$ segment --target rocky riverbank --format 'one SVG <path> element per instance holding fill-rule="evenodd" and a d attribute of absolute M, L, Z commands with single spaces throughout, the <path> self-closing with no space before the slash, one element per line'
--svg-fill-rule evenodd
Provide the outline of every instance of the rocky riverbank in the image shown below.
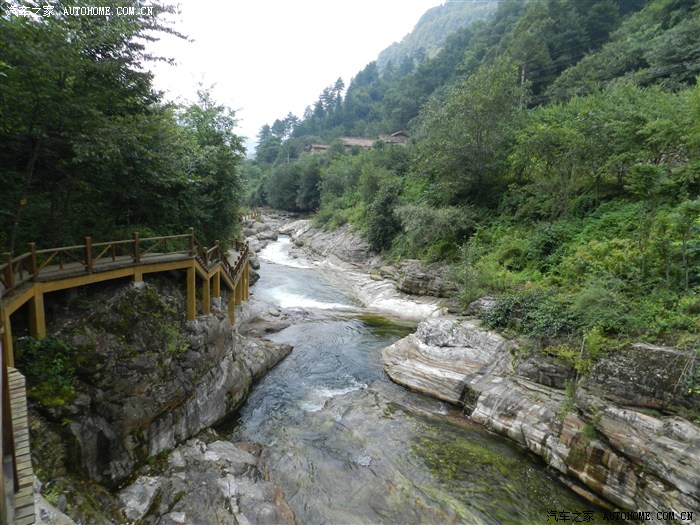
<path fill-rule="evenodd" d="M 575 491 L 599 505 L 612 509 L 650 512 L 651 521 L 662 522 L 673 514 L 678 522 L 693 523 L 700 514 L 700 475 L 697 468 L 700 455 L 700 396 L 687 390 L 683 375 L 696 357 L 692 352 L 638 343 L 611 353 L 597 363 L 586 378 L 576 382 L 574 370 L 553 358 L 526 352 L 500 334 L 480 328 L 478 319 L 445 315 L 444 304 L 434 296 L 449 295 L 451 287 L 443 272 L 410 261 L 396 268 L 383 266 L 358 235 L 348 227 L 332 234 L 313 229 L 308 221 L 275 221 L 270 230 L 291 235 L 300 252 L 342 269 L 359 298 L 369 307 L 392 316 L 411 312 L 411 317 L 425 319 L 414 333 L 382 351 L 386 372 L 395 382 L 462 407 L 466 416 L 493 431 L 506 436 L 537 454 Z M 404 291 L 421 293 L 421 297 L 405 296 Z M 429 303 L 430 309 L 413 308 Z"/>
<path fill-rule="evenodd" d="M 177 280 L 159 279 L 137 289 L 129 284 L 97 288 L 62 305 L 55 303 L 50 330 L 75 354 L 67 361 L 58 353 L 40 366 L 64 366 L 62 373 L 75 378 L 72 386 L 56 402 L 55 391 L 45 398 L 55 401 L 32 403 L 30 422 L 33 438 L 33 454 L 39 477 L 45 481 L 42 492 L 49 502 L 79 523 L 257 523 L 293 523 L 293 518 L 279 491 L 264 480 L 264 470 L 258 465 L 259 447 L 252 444 L 230 445 L 207 433 L 209 443 L 194 437 L 232 415 L 245 400 L 252 385 L 292 350 L 288 345 L 279 345 L 252 334 L 261 319 L 243 315 L 236 327 L 230 325 L 225 310 L 214 304 L 212 314 L 184 324 L 184 297 Z M 60 516 L 49 507 L 39 512 L 40 523 L 61 523 Z"/>
<path fill-rule="evenodd" d="M 395 382 L 462 407 L 466 415 L 487 428 L 514 440 L 544 459 L 572 489 L 599 505 L 637 511 L 676 512 L 680 518 L 700 513 L 700 476 L 697 469 L 700 452 L 700 427 L 675 413 L 684 407 L 699 413 L 700 401 L 682 387 L 682 374 L 692 355 L 678 350 L 641 344 L 634 345 L 598 362 L 587 378 L 564 390 L 563 380 L 572 373 L 552 358 L 533 355 L 523 358 L 516 345 L 496 333 L 480 328 L 478 321 L 455 318 L 439 318 L 422 322 L 415 333 L 383 350 L 384 369 Z"/>

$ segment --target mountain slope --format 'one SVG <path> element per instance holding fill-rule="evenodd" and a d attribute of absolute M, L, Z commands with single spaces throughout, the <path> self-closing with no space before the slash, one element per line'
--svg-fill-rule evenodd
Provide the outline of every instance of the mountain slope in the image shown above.
<path fill-rule="evenodd" d="M 417 58 L 419 62 L 423 59 L 434 57 L 441 48 L 449 35 L 478 21 L 490 17 L 495 11 L 499 2 L 495 0 L 480 0 L 472 2 L 447 1 L 444 5 L 435 7 L 427 11 L 418 22 L 411 33 L 407 34 L 400 42 L 394 43 L 380 53 L 376 63 L 381 73 L 390 65 L 399 66 L 405 58 Z"/>

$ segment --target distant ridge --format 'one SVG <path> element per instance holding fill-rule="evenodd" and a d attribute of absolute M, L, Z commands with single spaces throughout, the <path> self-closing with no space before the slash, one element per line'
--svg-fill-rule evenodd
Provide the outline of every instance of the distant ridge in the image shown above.
<path fill-rule="evenodd" d="M 445 4 L 429 9 L 420 19 L 412 31 L 399 42 L 395 42 L 380 53 L 377 60 L 377 65 L 380 72 L 384 71 L 389 63 L 397 67 L 406 57 L 417 59 L 419 63 L 423 59 L 431 58 L 440 50 L 449 34 L 491 16 L 496 11 L 498 0 L 472 0 L 468 1 L 448 0 Z"/>

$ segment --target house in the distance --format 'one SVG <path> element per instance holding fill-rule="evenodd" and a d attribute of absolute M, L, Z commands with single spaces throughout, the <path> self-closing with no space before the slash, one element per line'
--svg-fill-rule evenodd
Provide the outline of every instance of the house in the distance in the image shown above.
<path fill-rule="evenodd" d="M 340 137 L 336 140 L 348 150 L 356 146 L 365 149 L 371 149 L 376 141 L 381 141 L 386 144 L 399 145 L 406 145 L 409 141 L 409 137 L 404 131 L 399 131 L 392 134 L 381 134 L 377 139 L 358 137 Z M 305 147 L 304 151 L 311 153 L 326 152 L 331 148 L 329 144 L 312 143 Z"/>
<path fill-rule="evenodd" d="M 409 142 L 409 138 L 408 134 L 403 131 L 399 131 L 392 134 L 380 134 L 378 139 L 388 144 L 394 144 L 405 145 Z"/>
<path fill-rule="evenodd" d="M 355 146 L 366 149 L 371 149 L 375 141 L 375 139 L 356 137 L 341 137 L 337 139 L 347 150 Z"/>
<path fill-rule="evenodd" d="M 330 147 L 328 144 L 313 143 L 308 145 L 304 148 L 304 151 L 311 153 L 316 153 L 329 151 Z"/>

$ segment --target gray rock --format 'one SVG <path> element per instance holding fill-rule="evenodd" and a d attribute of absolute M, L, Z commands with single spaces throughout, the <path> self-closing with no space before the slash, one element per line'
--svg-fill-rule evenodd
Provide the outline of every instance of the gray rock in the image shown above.
<path fill-rule="evenodd" d="M 575 371 L 571 366 L 556 360 L 555 358 L 538 354 L 530 354 L 516 364 L 515 368 L 515 372 L 519 375 L 537 383 L 547 386 L 559 389 L 564 389 L 567 381 L 572 381 L 575 377 Z"/>
<path fill-rule="evenodd" d="M 79 335 L 86 340 L 93 340 L 94 348 L 85 357 L 86 366 L 81 370 L 79 392 L 71 404 L 53 409 L 56 422 L 69 421 L 65 428 L 72 435 L 67 456 L 76 459 L 70 467 L 88 478 L 109 487 L 117 486 L 149 458 L 173 447 L 228 416 L 243 403 L 253 383 L 291 351 L 291 347 L 267 342 L 261 343 L 236 333 L 223 312 L 214 309 L 214 315 L 200 317 L 185 324 L 185 335 L 172 334 L 171 342 L 154 339 L 152 325 L 131 314 L 138 321 L 129 325 L 119 317 L 120 312 L 132 312 L 131 302 L 145 300 L 153 303 L 162 322 L 172 322 L 166 302 L 182 307 L 185 298 L 166 295 L 171 291 L 155 293 L 152 285 L 148 284 L 141 290 L 125 287 L 92 314 L 104 325 L 130 328 L 128 336 L 95 331 L 93 336 Z"/>
<path fill-rule="evenodd" d="M 332 232 L 313 229 L 309 220 L 299 220 L 286 226 L 280 233 L 286 232 L 292 235 L 292 241 L 298 246 L 302 246 L 313 254 L 321 256 L 332 262 L 337 260 L 362 266 L 366 266 L 371 254 L 370 246 L 364 239 L 359 231 L 355 231 L 348 225 L 344 225 Z"/>
<path fill-rule="evenodd" d="M 401 262 L 399 269 L 396 273 L 397 288 L 402 292 L 414 295 L 441 297 L 451 297 L 456 291 L 456 284 L 451 280 L 448 269 L 443 266 L 435 264 L 427 266 L 416 260 L 405 260 Z"/>
<path fill-rule="evenodd" d="M 427 320 L 419 324 L 416 332 L 382 350 L 385 371 L 393 381 L 437 398 L 456 404 L 461 404 L 465 392 L 475 389 L 477 385 L 489 371 L 505 372 L 509 366 L 509 343 L 497 333 L 479 329 L 477 321 L 451 318 L 438 318 Z"/>
<path fill-rule="evenodd" d="M 295 524 L 294 516 L 278 487 L 264 480 L 258 461 L 259 446 L 248 443 L 234 444 L 226 441 L 218 440 L 208 444 L 196 437 L 179 446 L 171 453 L 166 466 L 156 478 L 143 476 L 120 493 L 120 498 L 124 503 L 124 513 L 128 520 L 134 520 L 144 525 L 187 524 L 274 524 Z M 144 495 L 144 488 L 157 486 L 157 496 L 153 497 L 152 490 Z M 141 512 L 147 504 L 147 512 Z"/>
<path fill-rule="evenodd" d="M 617 403 L 629 406 L 651 408 L 663 411 L 673 411 L 674 408 L 683 407 L 700 412 L 700 396 L 690 393 L 685 384 L 685 373 L 690 367 L 693 360 L 698 358 L 691 352 L 685 352 L 673 348 L 637 343 L 625 348 L 610 352 L 608 356 L 595 365 L 585 385 L 588 390 Z"/>
<path fill-rule="evenodd" d="M 465 315 L 475 315 L 477 316 L 490 311 L 494 309 L 496 305 L 497 301 L 494 297 L 488 296 L 484 296 L 470 303 L 466 311 L 465 310 Z"/>
<path fill-rule="evenodd" d="M 161 481 L 159 478 L 149 477 L 144 476 L 139 478 L 131 485 L 119 492 L 118 496 L 123 507 L 125 516 L 130 522 L 135 522 L 143 518 L 153 503 L 160 489 Z"/>
<path fill-rule="evenodd" d="M 661 390 L 661 384 L 671 385 L 678 380 L 678 371 L 670 372 L 669 367 L 693 357 L 677 350 L 638 345 L 599 362 L 587 382 L 580 384 L 574 399 L 558 389 L 544 384 L 558 385 L 570 373 L 548 358 L 529 358 L 511 369 L 509 343 L 496 334 L 480 329 L 475 321 L 461 322 L 455 319 L 430 319 L 420 324 L 416 332 L 382 351 L 386 373 L 396 382 L 463 407 L 472 420 L 519 443 L 541 457 L 554 469 L 566 477 L 568 486 L 595 503 L 630 510 L 668 509 L 700 513 L 700 478 L 696 462 L 700 455 L 700 427 L 678 416 L 667 417 L 647 414 L 636 409 L 641 406 L 670 406 L 678 392 Z M 640 360 L 640 353 L 655 353 Z M 635 398 L 635 383 L 639 388 Z"/>

